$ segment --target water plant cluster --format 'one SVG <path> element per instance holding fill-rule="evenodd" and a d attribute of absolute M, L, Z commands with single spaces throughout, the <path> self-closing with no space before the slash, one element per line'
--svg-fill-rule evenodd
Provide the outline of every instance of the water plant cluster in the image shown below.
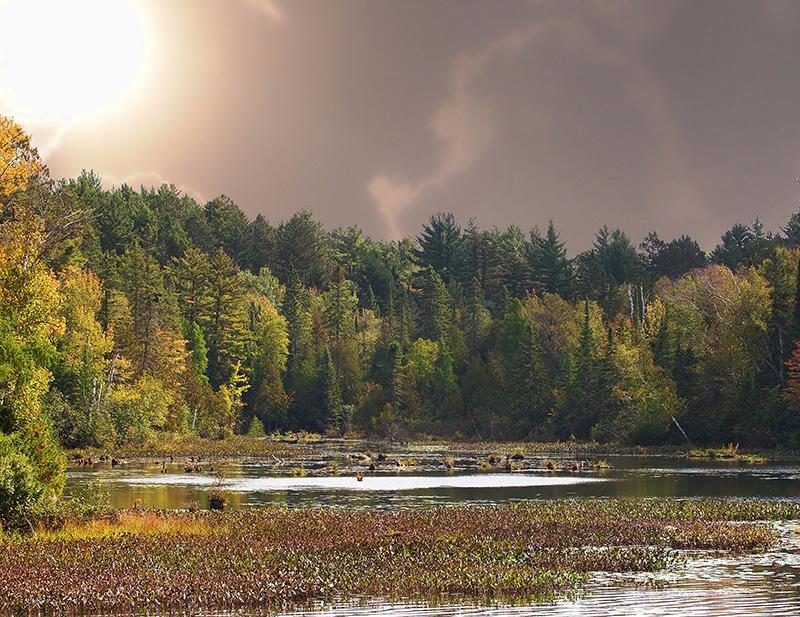
<path fill-rule="evenodd" d="M 74 523 L 67 529 L 43 531 L 27 537 L 6 537 L 0 541 L 0 614 L 94 612 L 253 607 L 282 608 L 312 601 L 370 596 L 397 599 L 430 599 L 465 598 L 474 602 L 543 600 L 580 589 L 592 573 L 657 571 L 685 558 L 681 549 L 760 551 L 772 546 L 777 537 L 764 520 L 800 518 L 800 507 L 796 504 L 748 500 L 562 500 L 498 506 L 460 506 L 401 511 L 269 507 L 243 511 L 209 512 L 126 511 L 114 513 L 109 517 Z"/>
<path fill-rule="evenodd" d="M 733 461 L 749 463 L 765 463 L 766 457 L 757 454 L 741 452 L 738 443 L 734 444 L 732 442 L 721 448 L 699 448 L 691 449 L 688 453 L 688 458 L 720 459 L 719 460 Z"/>

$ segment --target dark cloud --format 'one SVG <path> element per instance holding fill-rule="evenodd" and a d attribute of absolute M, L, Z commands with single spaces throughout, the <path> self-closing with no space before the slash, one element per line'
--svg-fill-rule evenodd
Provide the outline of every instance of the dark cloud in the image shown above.
<path fill-rule="evenodd" d="M 308 206 L 330 227 L 358 223 L 374 237 L 387 238 L 415 232 L 430 213 L 450 209 L 463 220 L 474 217 L 484 226 L 517 224 L 525 230 L 553 218 L 574 251 L 585 248 L 599 225 L 621 226 L 637 240 L 652 228 L 665 237 L 691 232 L 709 249 L 727 225 L 761 216 L 769 228 L 778 228 L 796 205 L 800 145 L 800 4 L 790 1 L 757 2 L 732 0 L 572 1 L 370 0 L 243 0 L 141 1 L 150 40 L 144 83 L 119 109 L 71 125 L 50 158 L 56 174 L 73 175 L 86 166 L 112 177 L 163 177 L 205 196 L 226 192 L 248 212 L 280 220 Z"/>

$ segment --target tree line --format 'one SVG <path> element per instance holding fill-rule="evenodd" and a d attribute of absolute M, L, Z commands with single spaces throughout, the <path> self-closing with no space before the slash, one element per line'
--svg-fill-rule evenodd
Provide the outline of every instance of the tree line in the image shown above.
<path fill-rule="evenodd" d="M 104 189 L 94 172 L 55 183 L 18 125 L 0 118 L 0 453 L 26 451 L 44 465 L 54 435 L 66 447 L 143 443 L 166 431 L 220 439 L 235 433 L 303 430 L 339 435 L 351 432 L 389 437 L 417 434 L 486 439 L 585 439 L 642 444 L 739 442 L 755 446 L 800 446 L 800 304 L 798 300 L 799 212 L 778 232 L 766 231 L 760 222 L 733 225 L 707 253 L 688 235 L 667 242 L 652 231 L 637 247 L 623 230 L 600 228 L 591 248 L 570 259 L 552 220 L 542 229 L 481 229 L 474 220 L 462 225 L 449 212 L 431 216 L 416 237 L 384 243 L 370 239 L 356 225 L 327 231 L 306 209 L 275 225 L 260 214 L 251 220 L 225 195 L 201 205 L 172 186 Z M 47 473 L 58 477 L 58 462 Z"/>

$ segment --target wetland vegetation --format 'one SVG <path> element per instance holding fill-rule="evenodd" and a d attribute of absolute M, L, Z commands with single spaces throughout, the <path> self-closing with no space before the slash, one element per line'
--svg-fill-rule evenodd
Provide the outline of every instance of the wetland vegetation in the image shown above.
<path fill-rule="evenodd" d="M 3 614 L 102 612 L 258 607 L 275 609 L 322 599 L 348 600 L 357 597 L 441 600 L 459 598 L 474 602 L 545 600 L 580 590 L 589 577 L 608 572 L 654 572 L 692 558 L 696 551 L 752 552 L 768 550 L 778 538 L 764 521 L 798 519 L 800 508 L 796 504 L 750 500 L 643 500 L 562 500 L 498 506 L 461 506 L 396 511 L 320 508 L 257 508 L 239 512 L 111 511 L 63 523 L 58 530 L 41 530 L 27 537 L 8 537 L 0 541 L 0 607 Z"/>

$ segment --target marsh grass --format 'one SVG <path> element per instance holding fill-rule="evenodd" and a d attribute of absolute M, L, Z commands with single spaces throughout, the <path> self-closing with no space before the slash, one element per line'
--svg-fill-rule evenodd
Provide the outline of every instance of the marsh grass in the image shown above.
<path fill-rule="evenodd" d="M 124 511 L 116 511 L 110 515 L 84 520 L 71 520 L 56 528 L 41 528 L 31 537 L 23 541 L 52 542 L 71 542 L 120 538 L 124 536 L 188 536 L 218 534 L 225 531 L 225 527 L 206 517 L 199 517 L 182 514 L 173 514 L 162 511 L 142 510 L 144 511 L 128 510 Z"/>
<path fill-rule="evenodd" d="M 725 460 L 730 461 L 744 462 L 752 464 L 766 463 L 766 457 L 760 455 L 740 452 L 738 443 L 730 443 L 721 448 L 703 448 L 693 449 L 688 452 L 688 458 Z"/>
<path fill-rule="evenodd" d="M 499 506 L 459 506 L 397 511 L 275 507 L 219 512 L 128 511 L 41 531 L 31 536 L 0 539 L 0 614 L 40 613 L 105 613 L 119 611 L 172 611 L 256 607 L 277 609 L 311 601 L 365 597 L 430 600 L 457 597 L 476 602 L 548 600 L 578 590 L 596 572 L 645 572 L 663 569 L 699 550 L 741 552 L 766 550 L 778 540 L 774 530 L 758 521 L 799 518 L 800 506 L 786 502 L 722 500 L 637 500 L 561 500 Z"/>

